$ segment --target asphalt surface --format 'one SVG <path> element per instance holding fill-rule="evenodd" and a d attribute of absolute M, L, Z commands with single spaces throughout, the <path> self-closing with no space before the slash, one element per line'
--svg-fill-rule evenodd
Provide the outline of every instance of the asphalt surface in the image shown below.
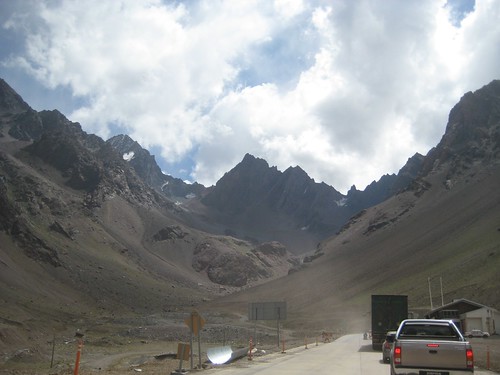
<path fill-rule="evenodd" d="M 387 375 L 391 372 L 388 364 L 383 363 L 381 352 L 376 352 L 371 349 L 371 341 L 364 340 L 361 334 L 343 336 L 332 343 L 308 345 L 307 350 L 305 346 L 288 350 L 284 353 L 276 353 L 260 357 L 255 357 L 251 360 L 241 360 L 236 364 L 230 366 L 217 368 L 207 371 L 223 375 L 287 375 L 320 374 L 359 375 Z M 498 373 L 476 369 L 474 375 L 493 375 Z"/>

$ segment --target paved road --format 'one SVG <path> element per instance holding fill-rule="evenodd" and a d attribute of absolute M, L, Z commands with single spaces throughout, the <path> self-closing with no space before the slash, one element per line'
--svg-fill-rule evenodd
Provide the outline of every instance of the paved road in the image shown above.
<path fill-rule="evenodd" d="M 251 361 L 243 360 L 230 366 L 209 370 L 219 375 L 286 375 L 323 374 L 354 375 L 386 375 L 390 373 L 389 365 L 382 362 L 381 353 L 372 351 L 371 342 L 363 339 L 361 334 L 344 336 L 329 344 L 309 345 L 307 349 L 301 347 L 288 350 L 284 354 L 277 353 L 255 358 Z M 496 373 L 476 370 L 474 375 L 492 375 Z"/>

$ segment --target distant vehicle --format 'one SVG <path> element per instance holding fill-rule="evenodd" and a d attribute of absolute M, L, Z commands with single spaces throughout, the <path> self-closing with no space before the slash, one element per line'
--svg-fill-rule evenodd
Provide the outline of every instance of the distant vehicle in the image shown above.
<path fill-rule="evenodd" d="M 487 332 L 483 332 L 483 331 L 478 329 L 474 329 L 469 332 L 467 332 L 466 331 L 465 336 L 470 338 L 475 337 L 480 337 L 487 338 L 491 335 Z"/>
<path fill-rule="evenodd" d="M 408 318 L 408 297 L 405 295 L 371 295 L 371 316 L 372 348 L 375 350 L 382 350 L 382 345 L 386 337 L 387 331 L 397 330 L 402 321 Z"/>
<path fill-rule="evenodd" d="M 396 333 L 396 331 L 388 331 L 387 334 L 382 346 L 383 354 L 383 361 L 386 363 L 390 363 L 391 353 L 392 347 Z"/>

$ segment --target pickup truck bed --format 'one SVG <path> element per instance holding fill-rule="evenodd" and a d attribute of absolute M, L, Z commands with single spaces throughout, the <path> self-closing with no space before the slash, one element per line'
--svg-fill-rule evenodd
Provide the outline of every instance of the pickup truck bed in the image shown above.
<path fill-rule="evenodd" d="M 441 375 L 472 374 L 474 370 L 472 347 L 464 338 L 453 322 L 445 320 L 409 319 L 402 322 L 396 334 L 392 352 L 391 375 L 411 375 Z"/>

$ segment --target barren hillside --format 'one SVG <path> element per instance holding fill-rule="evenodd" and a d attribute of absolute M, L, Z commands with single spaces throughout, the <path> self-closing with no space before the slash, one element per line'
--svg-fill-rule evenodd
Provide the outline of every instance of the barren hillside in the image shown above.
<path fill-rule="evenodd" d="M 414 173 L 420 173 L 408 186 L 382 203 L 355 214 L 335 236 L 322 240 L 304 260 L 291 255 L 283 244 L 273 241 L 263 243 L 221 234 L 223 226 L 210 216 L 211 210 L 199 209 L 195 218 L 184 203 L 169 198 L 145 183 L 109 144 L 97 137 L 83 132 L 79 124 L 70 122 L 56 111 L 35 112 L 14 93 L 5 88 L 2 92 L 0 119 L 0 351 L 8 364 L 17 364 L 19 350 L 28 347 L 32 350 L 20 362 L 45 360 L 50 353 L 46 338 L 56 334 L 69 340 L 77 329 L 82 330 L 94 345 L 112 346 L 160 340 L 174 342 L 188 339 L 184 319 L 195 308 L 208 317 L 207 333 L 221 341 L 229 328 L 234 336 L 245 337 L 248 328 L 247 311 L 249 302 L 287 301 L 288 318 L 282 324 L 289 334 L 316 331 L 361 331 L 369 328 L 369 296 L 375 293 L 408 294 L 411 312 L 422 315 L 430 306 L 428 283 L 430 277 L 435 298 L 440 299 L 437 280 L 443 280 L 443 297 L 446 303 L 455 298 L 466 298 L 500 309 L 500 156 L 500 81 L 495 81 L 475 92 L 466 94 L 450 113 L 447 129 L 440 143 L 423 158 L 418 157 Z M 285 201 L 292 213 L 307 211 L 304 202 Z M 264 220 L 252 228 L 265 227 L 267 236 L 273 232 L 272 220 Z M 269 322 L 263 325 L 264 332 L 274 331 Z M 218 191 L 217 200 L 225 204 L 224 194 Z M 214 234 L 200 228 L 219 228 Z"/>

